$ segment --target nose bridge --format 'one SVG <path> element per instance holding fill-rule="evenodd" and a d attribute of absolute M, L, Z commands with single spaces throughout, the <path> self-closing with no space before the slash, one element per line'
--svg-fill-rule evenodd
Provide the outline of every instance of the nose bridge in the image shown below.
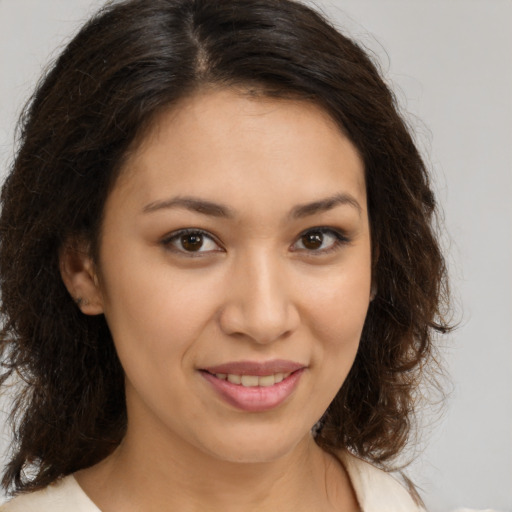
<path fill-rule="evenodd" d="M 286 266 L 277 253 L 270 248 L 262 246 L 246 250 L 233 263 L 233 272 L 229 287 L 227 301 L 221 318 L 224 330 L 232 334 L 246 335 L 258 343 L 268 343 L 281 338 L 295 329 L 298 321 L 298 314 L 295 308 L 286 277 Z"/>

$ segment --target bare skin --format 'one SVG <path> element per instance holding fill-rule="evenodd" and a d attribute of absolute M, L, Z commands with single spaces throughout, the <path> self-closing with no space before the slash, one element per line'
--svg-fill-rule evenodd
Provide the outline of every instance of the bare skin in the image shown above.
<path fill-rule="evenodd" d="M 242 510 L 250 512 L 269 512 L 277 510 L 300 512 L 332 511 L 357 512 L 359 507 L 347 474 L 340 463 L 313 444 L 306 441 L 303 454 L 298 450 L 277 462 L 240 465 L 212 460 L 210 466 L 204 465 L 199 469 L 193 460 L 188 464 L 183 461 L 171 461 L 163 457 L 158 460 L 150 460 L 142 454 L 125 454 L 123 448 L 106 460 L 94 467 L 80 472 L 75 475 L 80 485 L 103 512 L 129 511 L 137 512 L 170 511 L 179 510 L 185 512 L 213 511 L 238 512 Z M 143 461 L 143 465 L 137 467 L 132 464 L 134 458 Z"/>
<path fill-rule="evenodd" d="M 371 295 L 371 248 L 363 164 L 353 145 L 321 108 L 306 102 L 249 97 L 236 90 L 209 90 L 188 99 L 161 115 L 141 145 L 131 155 L 106 203 L 98 261 L 93 261 L 85 249 L 61 254 L 62 277 L 71 295 L 87 299 L 81 305 L 83 314 L 105 314 L 125 373 L 128 420 L 127 435 L 116 451 L 103 462 L 76 475 L 79 484 L 103 512 L 200 511 L 357 511 L 355 494 L 342 464 L 316 446 L 310 432 L 342 385 L 354 361 Z M 255 375 L 235 368 L 239 362 L 275 368 Z M 276 361 L 301 368 L 281 376 Z M 208 369 L 234 364 L 235 370 L 223 373 Z M 259 384 L 231 379 L 263 379 Z"/>

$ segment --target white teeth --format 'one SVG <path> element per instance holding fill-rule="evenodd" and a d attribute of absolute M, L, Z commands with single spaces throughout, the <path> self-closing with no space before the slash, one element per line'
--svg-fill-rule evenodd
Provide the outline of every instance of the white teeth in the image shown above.
<path fill-rule="evenodd" d="M 227 379 L 230 383 L 237 384 L 241 384 L 241 375 L 229 374 L 227 375 Z"/>
<path fill-rule="evenodd" d="M 274 375 L 271 375 L 267 376 L 262 376 L 258 378 L 258 382 L 259 386 L 266 387 L 268 387 L 274 385 L 276 381 L 275 382 L 275 377 Z"/>
<path fill-rule="evenodd" d="M 253 387 L 258 386 L 259 378 L 258 376 L 247 375 L 243 375 L 241 378 L 241 384 L 245 387 Z"/>
<path fill-rule="evenodd" d="M 268 387 L 281 382 L 289 376 L 290 376 L 291 372 L 286 373 L 279 373 L 263 376 L 246 375 L 228 374 L 218 373 L 214 375 L 221 380 L 226 380 L 233 384 L 237 384 L 246 387 Z"/>

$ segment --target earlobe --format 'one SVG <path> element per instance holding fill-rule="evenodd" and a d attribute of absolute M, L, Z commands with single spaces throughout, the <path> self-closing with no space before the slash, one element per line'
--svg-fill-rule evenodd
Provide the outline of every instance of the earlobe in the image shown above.
<path fill-rule="evenodd" d="M 95 315 L 103 313 L 103 301 L 96 270 L 87 245 L 82 241 L 73 240 L 66 243 L 62 246 L 59 252 L 59 264 L 61 276 L 68 291 L 82 313 L 89 315 Z"/>
<path fill-rule="evenodd" d="M 370 302 L 374 300 L 377 294 L 377 287 L 375 283 L 373 282 L 371 286 L 370 295 Z"/>

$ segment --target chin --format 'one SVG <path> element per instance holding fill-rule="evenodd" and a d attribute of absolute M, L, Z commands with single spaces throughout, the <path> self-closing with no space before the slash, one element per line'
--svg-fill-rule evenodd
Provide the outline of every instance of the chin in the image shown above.
<path fill-rule="evenodd" d="M 263 428 L 251 428 L 236 432 L 227 432 L 225 436 L 220 436 L 215 439 L 209 440 L 208 447 L 203 444 L 203 449 L 209 452 L 214 458 L 227 462 L 236 463 L 255 464 L 272 462 L 287 456 L 302 442 L 307 441 L 310 437 L 310 430 L 306 428 L 301 432 L 296 429 L 289 429 L 275 426 L 271 428 L 267 426 Z"/>

